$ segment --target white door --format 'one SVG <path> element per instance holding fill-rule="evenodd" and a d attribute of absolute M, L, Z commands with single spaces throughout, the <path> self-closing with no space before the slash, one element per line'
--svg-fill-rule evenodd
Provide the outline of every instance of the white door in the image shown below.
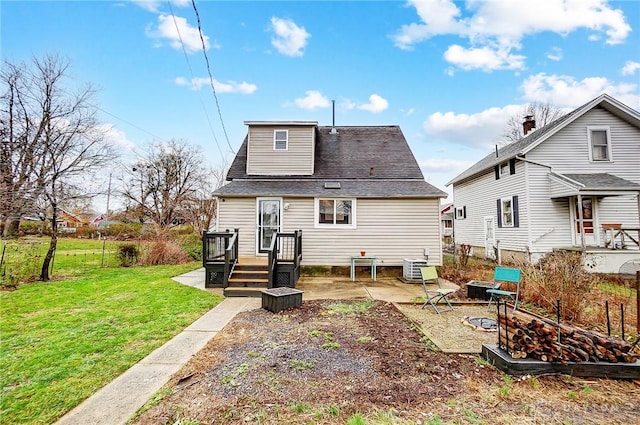
<path fill-rule="evenodd" d="M 258 254 L 267 252 L 271 245 L 271 242 L 275 234 L 281 230 L 281 207 L 282 203 L 280 198 L 257 198 L 257 252 Z"/>
<path fill-rule="evenodd" d="M 495 243 L 495 220 L 493 216 L 485 216 L 484 219 L 484 226 L 485 248 L 485 258 L 495 259 L 495 249 L 494 251 Z"/>
<path fill-rule="evenodd" d="M 598 233 L 595 229 L 596 217 L 595 218 L 596 204 L 596 198 L 592 197 L 582 197 L 582 203 L 581 207 L 583 220 L 581 225 L 579 218 L 579 207 L 577 198 L 572 198 L 571 202 L 573 230 L 572 231 L 574 238 L 574 246 L 581 246 L 582 242 L 582 234 L 584 234 L 584 242 L 586 246 L 598 246 Z"/>

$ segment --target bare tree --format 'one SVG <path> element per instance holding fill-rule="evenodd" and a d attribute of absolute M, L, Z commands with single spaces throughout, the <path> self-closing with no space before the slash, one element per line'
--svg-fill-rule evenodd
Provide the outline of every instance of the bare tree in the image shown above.
<path fill-rule="evenodd" d="M 554 121 L 564 115 L 563 111 L 549 103 L 539 103 L 535 102 L 524 106 L 521 113 L 510 117 L 507 122 L 503 135 L 504 141 L 508 144 L 519 140 L 524 137 L 523 122 L 524 117 L 531 116 L 535 120 L 536 128 L 540 128 Z"/>
<path fill-rule="evenodd" d="M 84 185 L 90 174 L 102 168 L 115 157 L 115 152 L 104 140 L 104 134 L 98 125 L 95 106 L 91 102 L 94 93 L 90 86 L 79 89 L 75 95 L 70 93 L 64 88 L 69 62 L 56 55 L 48 55 L 41 59 L 34 58 L 31 66 L 9 66 L 8 76 L 12 76 L 8 98 L 7 131 L 3 123 L 3 140 L 6 133 L 7 147 L 14 150 L 3 155 L 3 180 L 9 181 L 9 175 L 12 183 L 9 194 L 3 197 L 3 202 L 10 205 L 14 215 L 11 219 L 19 219 L 18 214 L 25 205 L 35 205 L 36 198 L 43 200 L 48 210 L 52 234 L 49 247 L 42 264 L 40 280 L 49 281 L 49 267 L 54 256 L 57 244 L 59 207 L 64 203 L 76 198 L 88 196 Z"/>
<path fill-rule="evenodd" d="M 144 155 L 140 157 L 133 167 L 127 167 L 126 176 L 123 185 L 123 195 L 126 203 L 131 203 L 140 215 L 140 221 L 150 220 L 162 231 L 186 220 L 184 212 L 195 198 L 196 199 L 203 182 L 208 180 L 207 170 L 204 165 L 201 151 L 198 147 L 189 145 L 185 142 L 172 140 L 165 144 L 151 144 Z"/>
<path fill-rule="evenodd" d="M 220 169 L 208 169 L 206 180 L 202 180 L 192 198 L 186 202 L 182 209 L 183 216 L 193 227 L 195 232 L 201 235 L 205 231 L 209 230 L 213 224 L 216 218 L 217 206 L 217 201 L 213 193 L 217 189 L 221 186 L 224 181 L 224 172 Z"/>
<path fill-rule="evenodd" d="M 3 225 L 2 236 L 6 237 L 17 236 L 21 217 L 35 206 L 36 199 L 41 193 L 35 178 L 34 169 L 43 152 L 40 140 L 44 130 L 44 122 L 36 118 L 41 115 L 40 106 L 34 102 L 31 84 L 34 78 L 28 71 L 24 64 L 15 65 L 4 61 L 0 75 L 0 84 L 2 84 L 2 93 L 0 99 L 0 221 Z"/>

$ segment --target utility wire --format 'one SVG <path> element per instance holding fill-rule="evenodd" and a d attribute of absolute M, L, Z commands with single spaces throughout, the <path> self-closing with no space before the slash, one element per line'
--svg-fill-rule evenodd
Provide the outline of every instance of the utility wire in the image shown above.
<path fill-rule="evenodd" d="M 221 125 L 228 145 L 231 151 L 231 152 L 235 154 L 235 152 L 230 143 L 229 139 L 223 119 L 216 91 L 214 86 L 212 73 L 209 60 L 206 51 L 206 47 L 203 36 L 202 32 L 201 23 L 198 11 L 194 0 L 192 0 L 192 5 L 197 19 L 197 23 L 199 34 L 201 40 L 203 53 L 204 54 L 207 70 L 209 77 L 210 85 L 212 89 Z"/>
<path fill-rule="evenodd" d="M 191 65 L 188 56 L 177 22 L 171 3 L 171 0 L 167 1 L 169 7 L 172 18 L 175 26 L 185 59 L 191 76 L 191 82 L 195 81 L 195 76 Z M 197 95 L 199 99 L 205 115 L 209 128 L 212 134 L 213 138 L 221 156 L 223 162 L 223 166 L 226 170 L 227 164 L 226 156 L 223 152 L 221 148 L 214 130 L 210 119 L 206 109 L 205 103 L 200 95 Z"/>

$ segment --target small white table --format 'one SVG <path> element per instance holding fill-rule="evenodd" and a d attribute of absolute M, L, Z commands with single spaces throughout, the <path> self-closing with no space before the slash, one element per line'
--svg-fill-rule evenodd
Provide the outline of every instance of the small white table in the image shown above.
<path fill-rule="evenodd" d="M 351 256 L 350 259 L 351 263 L 350 272 L 351 281 L 355 281 L 356 271 L 356 267 L 358 262 L 365 262 L 371 266 L 371 277 L 375 282 L 377 275 L 376 269 L 377 265 L 377 257 L 369 256 Z"/>

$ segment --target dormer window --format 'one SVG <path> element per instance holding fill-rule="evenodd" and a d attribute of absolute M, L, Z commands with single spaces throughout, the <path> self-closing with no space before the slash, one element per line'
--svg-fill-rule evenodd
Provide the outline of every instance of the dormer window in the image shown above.
<path fill-rule="evenodd" d="M 288 130 L 274 130 L 274 150 L 288 150 Z"/>

